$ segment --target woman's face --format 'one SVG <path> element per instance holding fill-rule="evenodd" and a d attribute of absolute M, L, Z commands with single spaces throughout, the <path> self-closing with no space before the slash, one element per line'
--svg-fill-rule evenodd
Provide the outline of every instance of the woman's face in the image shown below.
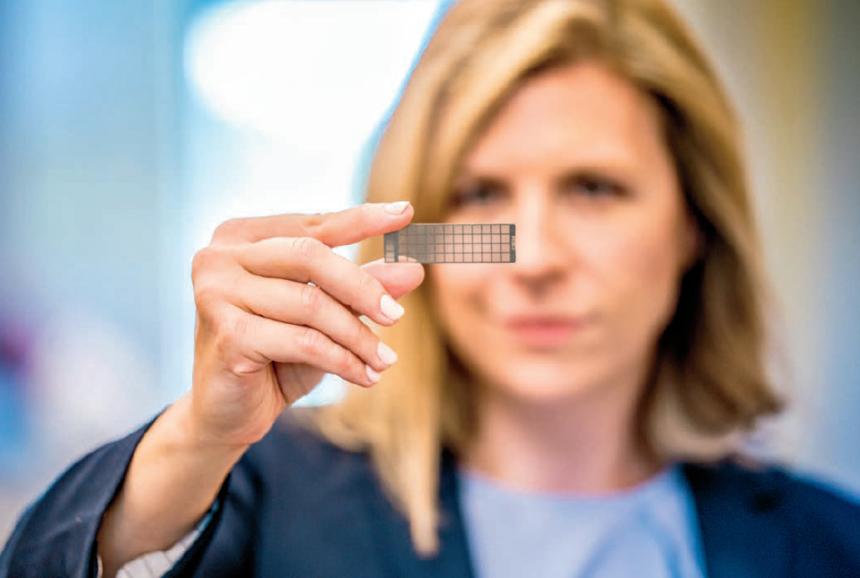
<path fill-rule="evenodd" d="M 458 176 L 446 221 L 454 223 L 514 223 L 516 227 L 516 262 L 508 264 L 437 264 L 429 267 L 429 281 L 440 321 L 452 348 L 477 380 L 494 391 L 529 403 L 562 402 L 610 388 L 638 389 L 653 357 L 656 339 L 674 312 L 681 273 L 697 252 L 696 228 L 687 214 L 670 154 L 664 142 L 656 105 L 632 84 L 595 62 L 550 69 L 527 80 L 510 98 L 467 153 Z"/>

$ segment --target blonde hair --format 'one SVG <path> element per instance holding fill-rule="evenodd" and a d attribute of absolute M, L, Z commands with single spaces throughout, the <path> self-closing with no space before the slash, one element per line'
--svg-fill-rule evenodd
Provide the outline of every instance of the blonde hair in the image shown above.
<path fill-rule="evenodd" d="M 698 260 L 683 276 L 676 313 L 661 335 L 638 424 L 651 449 L 664 459 L 711 460 L 725 455 L 758 418 L 781 408 L 765 373 L 765 287 L 759 240 L 746 180 L 737 119 L 713 69 L 677 14 L 663 0 L 464 0 L 450 7 L 424 50 L 385 129 L 372 163 L 367 188 L 368 202 L 412 200 L 416 222 L 439 222 L 458 166 L 466 150 L 512 91 L 532 73 L 552 66 L 592 59 L 604 63 L 654 98 L 664 119 L 666 143 L 674 159 L 688 208 L 695 217 L 705 242 Z M 394 327 L 380 329 L 381 338 L 402 353 L 401 358 L 370 391 L 354 387 L 342 402 L 319 412 L 314 421 L 326 437 L 343 447 L 367 449 L 389 497 L 407 516 L 415 549 L 423 556 L 438 549 L 438 481 L 441 447 L 463 450 L 472 438 L 476 401 L 433 316 L 426 284 L 401 299 L 408 314 Z M 361 263 L 382 256 L 381 239 L 373 238 L 359 247 Z"/>

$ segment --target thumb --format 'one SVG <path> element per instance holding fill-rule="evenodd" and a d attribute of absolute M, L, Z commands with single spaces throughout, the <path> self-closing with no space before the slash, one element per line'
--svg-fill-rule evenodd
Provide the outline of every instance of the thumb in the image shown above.
<path fill-rule="evenodd" d="M 421 284 L 425 277 L 424 267 L 419 263 L 386 263 L 382 258 L 362 265 L 363 269 L 381 282 L 387 291 L 396 299 L 413 290 Z"/>

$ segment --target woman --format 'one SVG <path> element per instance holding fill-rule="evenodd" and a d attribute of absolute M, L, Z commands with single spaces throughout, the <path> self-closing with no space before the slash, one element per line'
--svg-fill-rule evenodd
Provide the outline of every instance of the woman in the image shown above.
<path fill-rule="evenodd" d="M 192 390 L 140 430 L 81 459 L 20 520 L 0 562 L 3 576 L 113 576 L 125 564 L 122 575 L 243 576 L 860 576 L 860 508 L 778 469 L 745 465 L 737 457 L 738 444 L 760 418 L 781 407 L 764 370 L 765 316 L 760 252 L 732 110 L 705 57 L 675 13 L 660 0 L 465 0 L 450 8 L 420 59 L 375 155 L 368 187 L 368 204 L 336 214 L 278 216 L 225 222 L 194 259 L 193 278 L 198 312 Z M 381 254 L 380 236 L 413 222 L 516 223 L 517 261 L 513 264 L 351 264 L 329 248 L 362 241 L 361 262 Z M 317 383 L 326 371 L 357 385 L 342 403 L 306 414 L 285 410 Z"/>

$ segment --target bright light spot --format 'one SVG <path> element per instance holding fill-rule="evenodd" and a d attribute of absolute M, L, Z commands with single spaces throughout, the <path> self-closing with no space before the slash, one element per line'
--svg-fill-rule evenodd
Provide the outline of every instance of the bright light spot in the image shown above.
<path fill-rule="evenodd" d="M 303 150 L 331 151 L 333 147 L 347 146 L 352 150 L 365 141 L 392 102 L 421 45 L 438 2 L 429 0 L 393 1 L 374 0 L 282 1 L 265 0 L 259 2 L 226 4 L 213 9 L 199 17 L 189 32 L 185 49 L 186 72 L 197 95 L 215 114 L 230 123 L 255 130 L 268 136 L 301 143 Z"/>

